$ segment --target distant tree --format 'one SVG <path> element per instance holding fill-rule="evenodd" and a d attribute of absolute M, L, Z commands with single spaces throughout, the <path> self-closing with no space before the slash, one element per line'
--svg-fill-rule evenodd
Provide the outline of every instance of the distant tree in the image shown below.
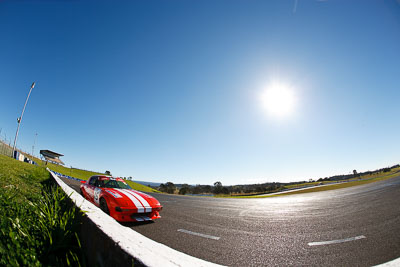
<path fill-rule="evenodd" d="M 108 170 L 106 170 L 105 173 L 106 175 L 110 175 L 111 176 L 112 175 L 110 171 Z"/>
<path fill-rule="evenodd" d="M 354 169 L 353 172 L 354 177 L 358 177 L 361 178 L 361 174 L 357 173 L 356 169 L 355 171 Z"/>
<path fill-rule="evenodd" d="M 165 184 L 161 183 L 159 187 L 159 191 L 167 193 L 165 192 L 167 192 L 167 188 Z"/>
<path fill-rule="evenodd" d="M 240 186 L 236 186 L 233 188 L 233 192 L 237 193 L 241 193 L 241 191 L 242 191 Z"/>
<path fill-rule="evenodd" d="M 265 188 L 263 186 L 259 185 L 258 184 L 255 188 L 254 192 L 259 192 L 257 193 L 264 192 L 265 192 Z"/>
<path fill-rule="evenodd" d="M 277 190 L 277 186 L 274 182 L 273 184 L 270 184 L 267 189 L 268 192 L 272 192 L 276 190 Z"/>
<path fill-rule="evenodd" d="M 165 184 L 166 188 L 166 193 L 173 194 L 175 192 L 176 186 L 175 187 L 174 183 L 170 182 L 168 182 Z"/>
<path fill-rule="evenodd" d="M 219 194 L 223 193 L 223 187 L 221 182 L 219 181 L 218 181 L 214 183 L 214 194 Z"/>
<path fill-rule="evenodd" d="M 190 186 L 187 184 L 183 184 L 179 191 L 180 196 L 181 195 L 184 195 L 190 192 Z"/>
<path fill-rule="evenodd" d="M 200 194 L 201 192 L 201 186 L 198 184 L 192 188 L 192 193 L 195 194 Z"/>
<path fill-rule="evenodd" d="M 252 189 L 249 187 L 245 187 L 243 191 L 243 192 L 247 194 L 252 192 Z"/>
<path fill-rule="evenodd" d="M 212 186 L 210 185 L 205 185 L 203 188 L 204 193 L 211 193 L 212 191 Z"/>
<path fill-rule="evenodd" d="M 228 188 L 226 187 L 222 187 L 222 194 L 230 194 L 230 192 Z"/>

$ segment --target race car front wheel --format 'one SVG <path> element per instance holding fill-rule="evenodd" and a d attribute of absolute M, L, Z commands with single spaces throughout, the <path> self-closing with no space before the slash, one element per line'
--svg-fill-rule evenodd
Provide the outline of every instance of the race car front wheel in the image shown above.
<path fill-rule="evenodd" d="M 109 215 L 109 210 L 106 202 L 104 198 L 101 198 L 100 201 L 100 206 L 101 210 L 102 210 L 107 214 Z"/>

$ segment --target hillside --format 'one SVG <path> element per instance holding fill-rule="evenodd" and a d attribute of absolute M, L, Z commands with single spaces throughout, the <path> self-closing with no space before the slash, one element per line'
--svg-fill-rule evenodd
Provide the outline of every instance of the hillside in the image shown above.
<path fill-rule="evenodd" d="M 104 175 L 104 173 L 85 170 L 74 168 L 70 168 L 55 164 L 49 162 L 45 166 L 45 162 L 35 157 L 34 160 L 40 165 L 38 166 L 47 167 L 56 172 L 69 176 L 83 180 L 88 180 L 91 176 L 96 175 Z M 160 192 L 145 185 L 143 185 L 133 181 L 125 181 L 135 190 L 136 190 L 144 192 L 151 192 L 160 193 Z M 25 155 L 29 157 L 31 156 L 27 155 Z"/>

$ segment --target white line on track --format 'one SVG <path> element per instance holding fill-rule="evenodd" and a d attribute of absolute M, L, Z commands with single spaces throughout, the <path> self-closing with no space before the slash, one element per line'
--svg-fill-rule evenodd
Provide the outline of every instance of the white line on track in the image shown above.
<path fill-rule="evenodd" d="M 366 238 L 364 235 L 362 235 L 360 236 L 352 237 L 344 239 L 336 240 L 327 241 L 313 242 L 307 244 L 310 246 L 315 246 L 326 245 L 342 243 L 347 242 L 358 240 Z"/>
<path fill-rule="evenodd" d="M 194 232 L 183 229 L 179 229 L 176 231 L 181 232 L 193 235 L 198 236 L 205 238 L 216 240 L 218 240 L 221 238 L 219 237 L 214 236 L 198 233 Z"/>

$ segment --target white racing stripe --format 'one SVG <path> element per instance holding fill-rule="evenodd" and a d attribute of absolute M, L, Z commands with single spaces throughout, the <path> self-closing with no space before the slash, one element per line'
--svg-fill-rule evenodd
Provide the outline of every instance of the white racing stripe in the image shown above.
<path fill-rule="evenodd" d="M 138 209 L 138 213 L 143 213 L 145 212 L 144 209 L 143 205 L 141 204 L 139 200 L 130 194 L 129 194 L 124 191 L 120 189 L 114 189 L 116 190 L 122 194 L 128 197 L 134 204 L 137 208 Z"/>
<path fill-rule="evenodd" d="M 310 246 L 317 246 L 324 245 L 335 244 L 347 242 L 358 240 L 366 238 L 364 235 L 360 235 L 362 236 L 358 236 L 344 239 L 336 240 L 327 241 L 313 242 L 307 244 Z"/>
<path fill-rule="evenodd" d="M 181 232 L 193 235 L 198 236 L 205 238 L 216 240 L 218 240 L 221 238 L 219 237 L 214 236 L 198 233 L 194 232 L 183 229 L 179 229 L 176 231 Z"/>
<path fill-rule="evenodd" d="M 142 204 L 146 211 L 144 212 L 151 212 L 152 210 L 152 209 L 149 203 L 141 196 L 135 192 L 131 190 L 125 189 L 123 189 L 124 194 L 125 192 L 130 194 L 137 198 Z"/>

